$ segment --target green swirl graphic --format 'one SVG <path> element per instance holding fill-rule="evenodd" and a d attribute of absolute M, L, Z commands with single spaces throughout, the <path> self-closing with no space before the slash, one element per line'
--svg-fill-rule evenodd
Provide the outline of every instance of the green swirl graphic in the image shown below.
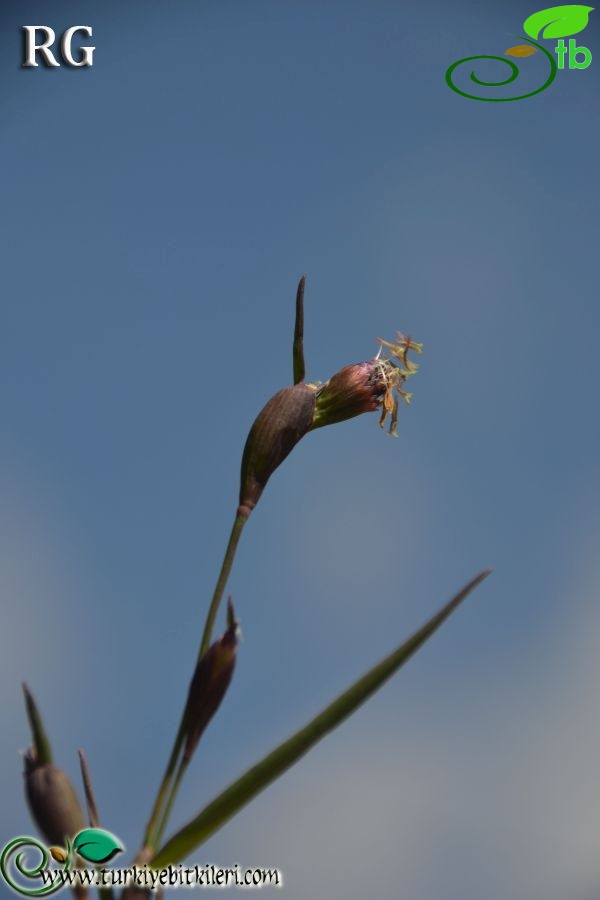
<path fill-rule="evenodd" d="M 30 888 L 22 886 L 19 882 L 15 881 L 9 869 L 13 855 L 17 853 L 14 863 L 14 867 L 21 877 L 29 880 L 41 878 L 41 873 L 49 868 L 49 853 L 47 849 L 42 843 L 31 837 L 19 837 L 9 842 L 4 848 L 0 857 L 0 871 L 6 882 L 14 891 L 22 895 L 31 897 L 44 896 L 54 893 L 64 886 L 59 879 L 53 884 L 47 884 L 37 888 Z M 40 853 L 40 861 L 38 865 L 33 867 L 27 866 L 25 859 L 26 854 L 18 851 L 33 848 Z M 65 871 L 68 867 L 69 857 L 65 864 Z"/>
<path fill-rule="evenodd" d="M 481 81 L 472 70 L 470 77 L 475 84 L 487 87 L 501 87 L 514 81 L 518 76 L 519 70 L 516 64 L 503 57 L 487 55 L 480 55 L 463 58 L 455 62 L 447 69 L 445 77 L 446 82 L 451 89 L 458 94 L 467 98 L 485 102 L 508 102 L 528 98 L 543 91 L 553 82 L 557 72 L 557 64 L 552 54 L 544 47 L 532 39 L 518 35 L 513 35 L 535 46 L 545 54 L 550 63 L 550 73 L 544 84 L 539 88 L 529 93 L 514 97 L 495 98 L 491 97 L 482 97 L 467 93 L 458 88 L 452 81 L 452 76 L 455 69 L 463 63 L 481 59 L 490 59 L 499 61 L 509 66 L 511 73 L 505 80 L 494 82 Z"/>

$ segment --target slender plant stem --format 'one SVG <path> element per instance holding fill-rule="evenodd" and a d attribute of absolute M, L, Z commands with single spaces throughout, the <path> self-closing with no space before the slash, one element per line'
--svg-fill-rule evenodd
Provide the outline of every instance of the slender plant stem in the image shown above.
<path fill-rule="evenodd" d="M 179 789 L 180 784 L 187 770 L 189 762 L 184 759 L 181 759 L 178 770 L 172 785 L 171 790 L 162 815 L 161 821 L 154 837 L 153 844 L 155 848 L 159 846 L 164 834 L 173 805 Z"/>
<path fill-rule="evenodd" d="M 184 708 L 178 730 L 168 763 L 160 786 L 155 801 L 146 829 L 144 839 L 144 846 L 156 849 L 158 843 L 156 835 L 164 804 L 179 757 L 185 735 L 185 716 L 187 704 Z"/>
<path fill-rule="evenodd" d="M 179 760 L 187 728 L 186 718 L 187 712 L 187 699 L 186 701 L 170 757 L 147 824 L 144 839 L 144 846 L 155 850 L 165 829 L 182 778 L 187 768 L 187 764 Z M 208 612 L 197 660 L 198 663 L 209 647 L 215 619 L 233 563 L 239 540 L 247 516 L 237 513 L 233 524 L 224 558 Z M 179 768 L 174 778 L 179 761 Z"/>
<path fill-rule="evenodd" d="M 198 662 L 208 649 L 210 644 L 213 626 L 234 559 L 242 529 L 248 517 L 238 512 L 235 518 L 220 573 L 208 613 L 198 657 Z"/>

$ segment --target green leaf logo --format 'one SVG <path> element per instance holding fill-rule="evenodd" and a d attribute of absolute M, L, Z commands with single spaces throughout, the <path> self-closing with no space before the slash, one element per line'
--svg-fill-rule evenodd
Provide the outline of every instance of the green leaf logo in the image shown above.
<path fill-rule="evenodd" d="M 116 837 L 111 833 L 103 829 L 95 828 L 83 829 L 78 833 L 73 842 L 73 849 L 85 860 L 97 864 L 106 863 L 118 853 L 123 851 L 123 848 Z"/>
<path fill-rule="evenodd" d="M 523 26 L 526 33 L 535 40 L 540 36 L 550 39 L 559 38 L 576 34 L 583 30 L 588 24 L 589 12 L 593 11 L 593 7 L 578 5 L 564 5 L 550 8 L 537 12 L 526 19 Z"/>

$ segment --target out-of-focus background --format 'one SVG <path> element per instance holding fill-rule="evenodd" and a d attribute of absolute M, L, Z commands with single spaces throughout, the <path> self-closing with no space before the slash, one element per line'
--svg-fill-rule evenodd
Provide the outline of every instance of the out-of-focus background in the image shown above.
<path fill-rule="evenodd" d="M 244 631 L 235 681 L 195 760 L 172 819 L 177 826 L 406 636 L 484 565 L 495 574 L 380 694 L 194 854 L 190 862 L 280 867 L 288 898 L 446 900 L 592 900 L 600 895 L 600 708 L 598 314 L 600 12 L 575 39 L 598 56 L 587 70 L 562 70 L 549 90 L 517 103 L 479 103 L 457 96 L 444 83 L 446 67 L 463 56 L 504 53 L 536 7 L 526 3 L 250 2 L 5 2 L 0 13 L 3 171 L 3 246 L 0 348 L 1 841 L 33 830 L 23 800 L 20 753 L 29 742 L 19 682 L 27 679 L 45 715 L 57 760 L 78 783 L 76 749 L 86 748 L 104 821 L 134 854 L 170 747 L 236 503 L 241 450 L 252 419 L 272 393 L 290 382 L 294 293 L 299 275 L 306 270 L 306 352 L 309 378 L 322 381 L 343 365 L 373 356 L 376 340 L 404 329 L 426 344 L 412 406 L 401 410 L 398 441 L 381 434 L 375 414 L 317 432 L 304 439 L 272 480 L 245 531 L 230 586 Z M 93 69 L 21 69 L 21 25 L 49 24 L 57 31 L 82 23 L 93 25 Z M 549 65 L 541 53 L 518 63 L 527 89 L 541 85 Z M 480 77 L 507 77 L 499 64 L 481 62 Z"/>

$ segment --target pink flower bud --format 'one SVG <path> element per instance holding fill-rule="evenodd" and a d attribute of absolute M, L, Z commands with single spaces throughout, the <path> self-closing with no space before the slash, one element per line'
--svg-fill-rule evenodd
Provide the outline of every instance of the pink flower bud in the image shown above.
<path fill-rule="evenodd" d="M 313 429 L 349 419 L 362 413 L 381 409 L 380 424 L 382 428 L 389 413 L 391 418 L 389 434 L 397 435 L 398 397 L 409 403 L 412 395 L 403 390 L 403 386 L 408 377 L 417 371 L 417 366 L 408 359 L 409 348 L 422 353 L 422 346 L 398 333 L 398 344 L 379 340 L 391 353 L 390 357 L 383 356 L 382 351 L 372 360 L 346 366 L 331 377 L 325 384 L 318 386 L 313 424 Z"/>
<path fill-rule="evenodd" d="M 197 664 L 190 686 L 186 710 L 186 740 L 183 753 L 183 761 L 188 764 L 205 729 L 221 704 L 231 681 L 235 667 L 238 639 L 238 624 L 235 618 L 230 599 L 228 609 L 229 626 L 221 638 L 212 644 Z"/>

